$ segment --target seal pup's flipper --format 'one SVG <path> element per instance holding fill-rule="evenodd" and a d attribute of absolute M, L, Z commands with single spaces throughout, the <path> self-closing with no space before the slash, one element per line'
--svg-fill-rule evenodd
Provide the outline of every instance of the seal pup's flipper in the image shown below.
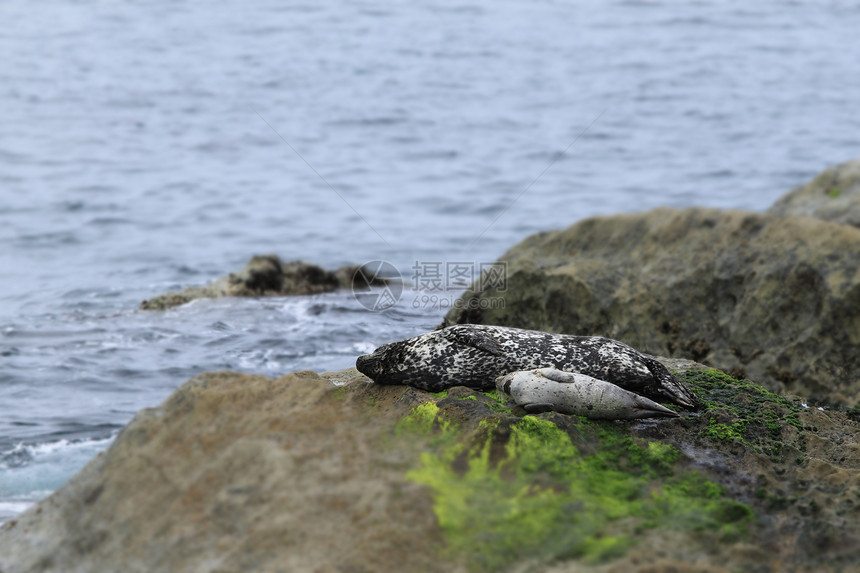
<path fill-rule="evenodd" d="M 494 356 L 502 356 L 504 351 L 498 341 L 488 333 L 467 328 L 462 327 L 466 325 L 455 325 L 442 330 L 445 337 L 454 342 L 475 348 L 488 353 Z"/>
<path fill-rule="evenodd" d="M 530 403 L 522 405 L 523 409 L 529 414 L 537 414 L 546 412 L 553 411 L 553 405 L 548 403 Z"/>
<path fill-rule="evenodd" d="M 636 418 L 661 417 L 681 417 L 678 413 L 663 406 L 643 396 L 634 394 L 634 400 L 635 406 L 631 407 L 630 411 L 636 413 Z"/>
<path fill-rule="evenodd" d="M 576 383 L 578 379 L 577 373 L 564 371 L 553 368 L 541 368 L 534 371 L 534 373 L 538 375 L 558 383 Z"/>

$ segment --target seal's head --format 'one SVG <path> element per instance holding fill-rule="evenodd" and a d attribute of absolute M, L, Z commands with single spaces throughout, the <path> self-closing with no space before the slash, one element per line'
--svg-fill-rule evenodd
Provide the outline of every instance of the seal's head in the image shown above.
<path fill-rule="evenodd" d="M 359 356 L 356 361 L 356 367 L 361 373 L 374 380 L 382 376 L 384 372 L 383 368 L 384 360 L 386 353 L 386 347 L 391 345 L 383 345 L 376 349 L 373 353 L 365 355 Z"/>
<path fill-rule="evenodd" d="M 498 376 L 495 380 L 495 386 L 498 391 L 510 395 L 511 391 L 511 386 L 516 382 L 527 379 L 530 372 L 515 371 L 502 376 Z"/>
<path fill-rule="evenodd" d="M 412 343 L 413 339 L 386 344 L 379 347 L 372 353 L 358 357 L 356 361 L 356 368 L 363 374 L 380 384 L 390 385 L 401 384 L 409 384 L 410 380 L 422 370 L 420 356 L 415 353 Z"/>
<path fill-rule="evenodd" d="M 377 383 L 387 385 L 404 384 L 435 392 L 456 384 L 473 387 L 481 387 L 492 381 L 498 370 L 495 364 L 504 352 L 498 342 L 490 336 L 468 325 L 457 325 L 405 340 L 382 345 L 371 354 L 360 356 L 356 361 L 356 368 Z"/>

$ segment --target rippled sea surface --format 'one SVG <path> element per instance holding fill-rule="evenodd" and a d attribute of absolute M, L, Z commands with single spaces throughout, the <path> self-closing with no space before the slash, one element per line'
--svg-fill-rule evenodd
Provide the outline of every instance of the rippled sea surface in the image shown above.
<path fill-rule="evenodd" d="M 409 293 L 391 310 L 369 313 L 347 292 L 310 297 L 204 300 L 165 312 L 137 312 L 140 301 L 167 290 L 200 284 L 241 267 L 252 254 L 274 252 L 286 259 L 303 258 L 330 267 L 379 259 L 393 262 L 407 278 L 415 262 L 492 261 L 523 237 L 595 215 L 694 205 L 760 210 L 825 167 L 860 155 L 859 7 L 849 2 L 488 1 L 385 3 L 220 2 L 7 1 L 0 4 L 0 280 L 0 519 L 7 519 L 63 483 L 110 440 L 138 409 L 159 404 L 176 387 L 198 372 L 229 369 L 275 376 L 299 369 L 340 370 L 380 343 L 425 332 L 439 322 L 442 311 L 415 304 Z"/>

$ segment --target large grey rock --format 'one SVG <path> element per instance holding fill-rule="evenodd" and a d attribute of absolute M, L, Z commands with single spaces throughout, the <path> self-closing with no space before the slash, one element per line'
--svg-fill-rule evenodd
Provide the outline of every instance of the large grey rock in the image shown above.
<path fill-rule="evenodd" d="M 329 381 L 311 372 L 299 372 L 278 379 L 224 372 L 199 375 L 181 387 L 161 407 L 140 411 L 107 452 L 101 454 L 55 494 L 0 530 L 0 570 L 4 573 L 54 571 L 58 572 L 251 571 L 347 571 L 351 563 L 362 564 L 360 571 L 392 570 L 395 563 L 407 570 L 441 570 L 433 550 L 435 524 L 429 496 L 420 496 L 420 486 L 401 479 L 410 458 L 370 447 L 390 425 L 390 418 L 384 415 L 374 422 Z M 377 387 L 376 402 L 391 406 L 393 391 Z M 408 413 L 409 400 L 393 412 Z"/>
<path fill-rule="evenodd" d="M 782 197 L 769 209 L 769 213 L 777 215 L 805 215 L 831 221 L 860 227 L 860 159 L 855 159 L 826 169 L 809 182 L 792 190 Z"/>
<path fill-rule="evenodd" d="M 445 324 L 470 322 L 539 329 L 581 335 L 606 335 L 653 354 L 691 358 L 754 379 L 774 390 L 798 394 L 829 403 L 854 404 L 860 401 L 860 262 L 860 228 L 804 217 L 790 217 L 708 209 L 658 209 L 653 212 L 586 219 L 562 231 L 540 233 L 528 238 L 499 258 L 508 265 L 506 290 L 468 291 L 445 319 Z"/>

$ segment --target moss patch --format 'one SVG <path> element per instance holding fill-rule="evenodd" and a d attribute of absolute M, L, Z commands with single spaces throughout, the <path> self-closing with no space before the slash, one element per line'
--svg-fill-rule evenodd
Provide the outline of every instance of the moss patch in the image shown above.
<path fill-rule="evenodd" d="M 497 570 L 522 560 L 543 561 L 574 559 L 593 564 L 623 556 L 641 531 L 656 528 L 717 531 L 720 536 L 735 537 L 742 534 L 753 515 L 749 507 L 726 497 L 722 488 L 695 472 L 676 468 L 680 453 L 669 444 L 631 438 L 628 426 L 552 414 L 519 418 L 506 415 L 485 419 L 474 430 L 453 429 L 442 420 L 428 421 L 434 409 L 424 403 L 413 410 L 400 426 L 405 431 L 457 434 L 454 440 L 439 440 L 420 456 L 420 465 L 407 473 L 406 478 L 432 488 L 435 512 L 453 555 L 467 559 L 473 570 Z"/>
<path fill-rule="evenodd" d="M 346 386 L 337 386 L 332 392 L 332 396 L 336 401 L 340 401 L 344 400 L 347 394 Z"/>
<path fill-rule="evenodd" d="M 707 426 L 702 433 L 703 436 L 714 440 L 729 442 L 736 440 L 747 445 L 743 435 L 745 431 L 745 422 L 735 422 L 730 425 L 721 423 L 717 423 L 715 419 L 711 418 Z"/>
<path fill-rule="evenodd" d="M 439 409 L 435 402 L 431 401 L 427 401 L 413 408 L 408 415 L 403 418 L 397 425 L 395 429 L 396 433 L 408 432 L 423 435 L 429 435 L 433 427 L 437 420 Z M 449 431 L 451 424 L 446 420 L 439 419 L 439 423 L 444 431 Z"/>
<path fill-rule="evenodd" d="M 512 407 L 508 406 L 510 401 L 507 395 L 497 390 L 491 390 L 491 391 L 483 393 L 493 401 L 489 405 L 490 409 L 495 412 L 506 413 L 512 413 Z"/>
<path fill-rule="evenodd" d="M 691 369 L 679 375 L 704 402 L 704 415 L 709 423 L 701 432 L 701 437 L 718 442 L 729 443 L 735 442 L 777 459 L 782 449 L 782 429 L 786 424 L 804 430 L 797 414 L 802 410 L 800 404 L 773 393 L 747 380 L 738 380 L 718 370 L 695 371 Z"/>

